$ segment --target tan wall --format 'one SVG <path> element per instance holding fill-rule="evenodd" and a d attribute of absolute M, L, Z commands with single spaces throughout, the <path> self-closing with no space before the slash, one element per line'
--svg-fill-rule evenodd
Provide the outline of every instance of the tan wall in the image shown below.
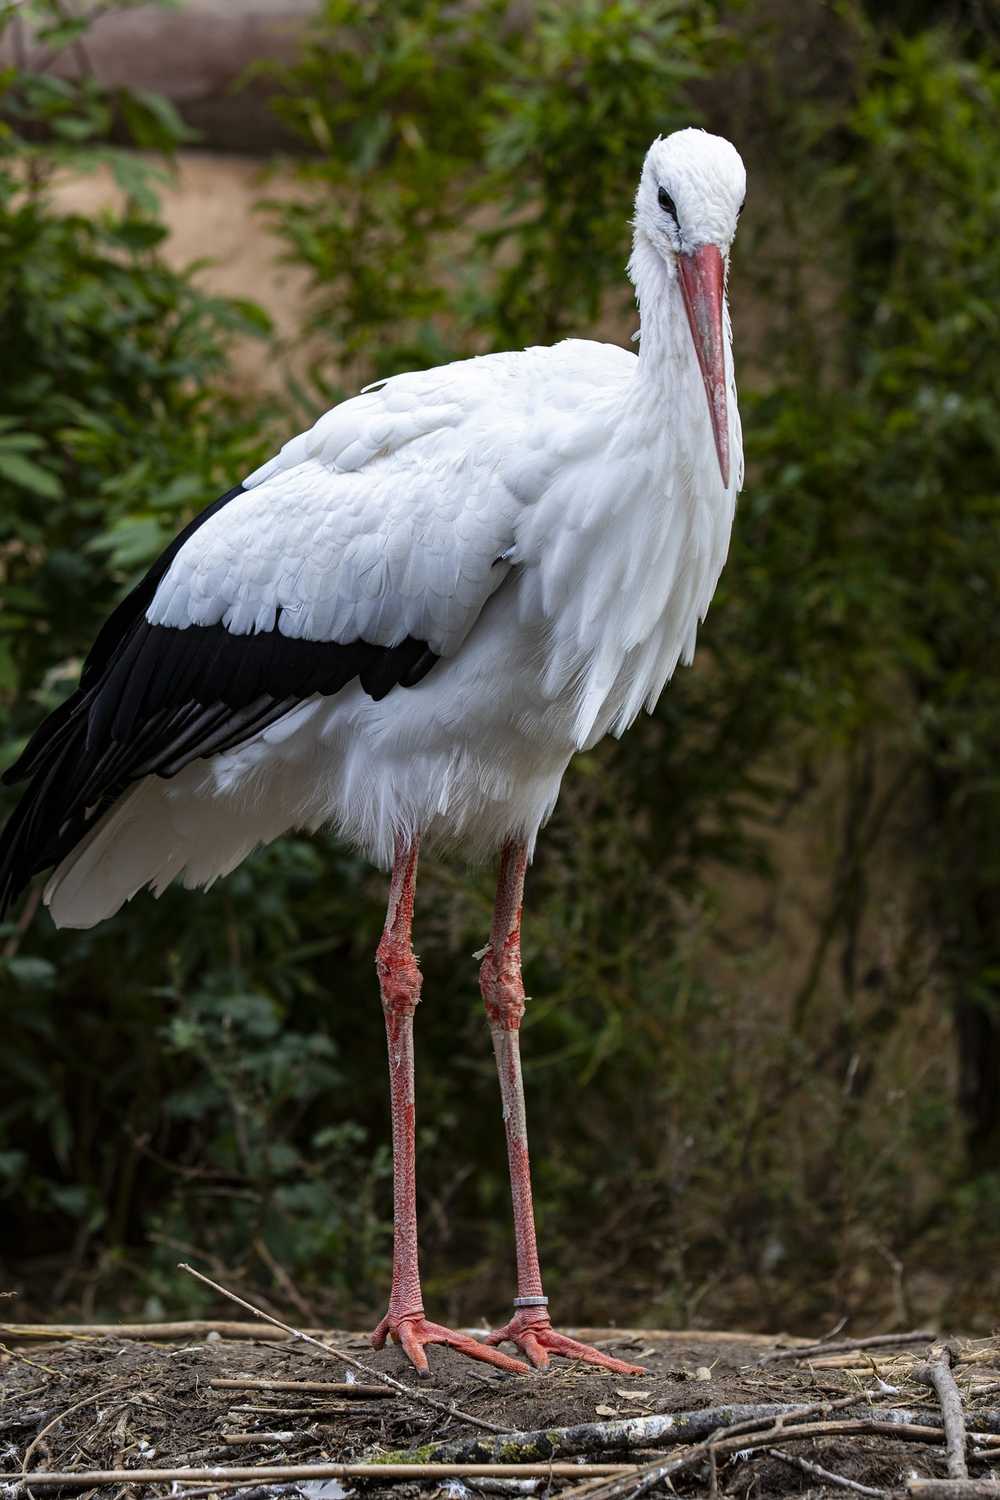
<path fill-rule="evenodd" d="M 84 53 L 70 47 L 56 63 L 56 71 L 69 75 L 84 65 L 103 84 L 151 90 L 167 95 L 212 147 L 245 152 L 268 149 L 289 139 L 266 105 L 268 87 L 264 78 L 241 82 L 250 65 L 263 59 L 282 64 L 298 54 L 306 21 L 316 8 L 316 0 L 186 0 L 176 9 L 145 5 L 99 17 L 87 33 Z M 0 43 L 0 65 L 36 63 L 46 50 L 35 44 L 28 20 L 19 17 Z"/>
<path fill-rule="evenodd" d="M 270 314 L 293 366 L 296 361 L 296 333 L 302 316 L 307 280 L 305 271 L 280 263 L 281 246 L 255 205 L 264 197 L 277 198 L 295 193 L 290 173 L 267 169 L 255 158 L 192 152 L 182 154 L 160 193 L 169 235 L 164 255 L 173 266 L 182 267 L 203 259 L 209 262 L 196 273 L 199 283 L 210 292 L 255 300 Z M 55 196 L 62 207 L 88 216 L 121 202 L 121 195 L 108 172 L 62 178 Z M 234 366 L 239 380 L 252 388 L 272 389 L 284 380 L 288 368 L 257 340 L 243 339 L 234 346 Z"/>

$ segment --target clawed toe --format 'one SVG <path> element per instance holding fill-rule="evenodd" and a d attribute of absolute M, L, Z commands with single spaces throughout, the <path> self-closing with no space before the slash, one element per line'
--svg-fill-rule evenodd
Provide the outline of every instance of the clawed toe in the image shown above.
<path fill-rule="evenodd" d="M 491 1346 L 511 1341 L 525 1354 L 535 1368 L 542 1370 L 549 1368 L 550 1354 L 586 1362 L 622 1375 L 641 1375 L 646 1373 L 644 1368 L 614 1358 L 589 1345 L 561 1334 L 551 1327 L 547 1314 L 537 1312 L 525 1313 L 518 1311 L 509 1323 L 489 1336 L 487 1341 Z"/>
<path fill-rule="evenodd" d="M 443 1344 L 468 1357 L 488 1363 L 509 1373 L 522 1374 L 530 1373 L 529 1367 L 522 1361 L 512 1357 L 470 1336 L 429 1321 L 424 1316 L 422 1311 L 398 1316 L 387 1313 L 371 1336 L 373 1348 L 382 1349 L 388 1337 L 399 1344 L 419 1375 L 426 1378 L 430 1373 L 425 1348 L 433 1344 Z"/>

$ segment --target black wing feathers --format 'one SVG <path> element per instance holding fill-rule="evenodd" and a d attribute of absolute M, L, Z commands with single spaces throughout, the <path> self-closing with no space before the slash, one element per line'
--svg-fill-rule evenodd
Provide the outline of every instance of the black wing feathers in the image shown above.
<path fill-rule="evenodd" d="M 78 689 L 43 722 L 16 763 L 1 778 L 5 784 L 31 778 L 25 793 L 0 836 L 0 914 L 36 872 L 60 862 L 128 787 L 150 774 L 171 778 L 194 760 L 235 748 L 310 697 L 333 695 L 356 678 L 367 695 L 378 701 L 398 685 L 414 687 L 439 659 L 426 643 L 410 637 L 390 648 L 359 640 L 345 644 L 290 638 L 277 629 L 253 635 L 233 636 L 220 624 L 179 629 L 149 624 L 145 613 L 174 556 L 199 526 L 243 491 L 239 485 L 190 523 L 104 623 L 84 664 Z"/>

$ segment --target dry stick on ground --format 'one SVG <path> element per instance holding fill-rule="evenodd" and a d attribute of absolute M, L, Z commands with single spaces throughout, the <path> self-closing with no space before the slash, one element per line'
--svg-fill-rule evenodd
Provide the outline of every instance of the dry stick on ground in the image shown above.
<path fill-rule="evenodd" d="M 889 1492 L 880 1488 L 871 1487 L 827 1469 L 816 1463 L 793 1454 L 787 1454 L 776 1448 L 770 1448 L 765 1450 L 769 1456 L 798 1469 L 809 1476 L 825 1483 L 848 1489 L 876 1500 L 888 1500 Z"/>
<path fill-rule="evenodd" d="M 953 1350 L 941 1343 L 930 1348 L 927 1363 L 917 1366 L 913 1372 L 913 1378 L 920 1383 L 932 1386 L 938 1399 L 942 1414 L 947 1452 L 948 1476 L 950 1480 L 968 1480 L 968 1468 L 965 1454 L 967 1441 L 965 1422 L 960 1393 L 950 1369 L 954 1360 Z"/>
<path fill-rule="evenodd" d="M 791 1419 L 798 1419 L 850 1406 L 865 1406 L 855 1392 L 845 1397 L 802 1405 L 774 1404 L 729 1404 L 710 1408 L 527 1431 L 512 1431 L 497 1439 L 472 1436 L 421 1449 L 421 1459 L 438 1462 L 491 1462 L 503 1457 L 514 1457 L 523 1462 L 572 1457 L 592 1453 L 648 1447 L 661 1443 L 688 1443 L 719 1434 L 724 1435 Z M 388 1460 L 405 1462 L 407 1454 L 403 1451 L 386 1454 Z"/>
<path fill-rule="evenodd" d="M 257 1323 L 221 1320 L 183 1320 L 158 1323 L 118 1324 L 48 1324 L 0 1323 L 0 1336 L 14 1340 L 48 1342 L 109 1337 L 152 1341 L 202 1338 L 214 1333 L 225 1339 L 250 1339 L 282 1342 L 294 1337 L 281 1326 L 262 1329 Z M 760 1345 L 770 1342 L 767 1336 L 737 1331 L 666 1330 L 571 1327 L 565 1331 L 571 1336 L 590 1342 L 645 1340 L 650 1343 L 684 1343 Z M 329 1330 L 315 1328 L 302 1331 L 317 1337 L 324 1336 Z M 367 1339 L 365 1334 L 343 1331 L 348 1338 Z M 486 1337 L 483 1329 L 467 1329 L 472 1336 Z M 805 1340 L 786 1339 L 782 1342 L 806 1344 Z M 0 1292 L 0 1297 L 14 1297 L 14 1293 Z"/>
<path fill-rule="evenodd" d="M 914 1500 L 995 1500 L 1000 1491 L 1000 1485 L 994 1480 L 977 1481 L 969 1480 L 958 1480 L 912 1479 L 907 1482 L 907 1494 Z"/>
<path fill-rule="evenodd" d="M 248 1403 L 229 1407 L 229 1411 L 243 1415 L 258 1416 L 262 1413 L 268 1413 L 272 1416 L 360 1416 L 370 1416 L 381 1415 L 375 1407 L 358 1406 L 357 1401 L 320 1401 L 316 1406 L 296 1407 L 278 1407 L 267 1401 L 261 1406 L 252 1406 Z"/>
<path fill-rule="evenodd" d="M 581 1473 L 579 1464 L 447 1465 L 442 1464 L 396 1465 L 319 1463 L 310 1465 L 278 1465 L 272 1466 L 97 1470 L 93 1471 L 38 1471 L 28 1476 L 32 1487 L 88 1488 L 105 1485 L 169 1483 L 256 1482 L 321 1479 L 399 1481 L 410 1483 L 424 1479 L 441 1481 L 484 1477 L 525 1478 L 574 1478 Z M 588 1465 L 588 1471 L 607 1476 L 622 1475 L 636 1467 L 623 1464 Z"/>
<path fill-rule="evenodd" d="M 696 1444 L 669 1458 L 656 1460 L 591 1492 L 591 1500 L 635 1500 L 657 1484 L 707 1459 L 711 1451 L 723 1456 L 781 1443 L 839 1436 L 881 1436 L 916 1442 L 940 1443 L 941 1428 L 867 1418 L 863 1419 L 843 1419 L 814 1423 L 807 1422 L 785 1426 L 781 1420 L 769 1430 L 762 1432 L 731 1433 Z"/>
<path fill-rule="evenodd" d="M 377 1398 L 391 1398 L 393 1393 L 385 1386 L 364 1384 L 359 1382 L 332 1382 L 322 1381 L 269 1379 L 242 1377 L 220 1378 L 208 1381 L 209 1388 L 220 1389 L 334 1394 L 358 1399 Z"/>
<path fill-rule="evenodd" d="M 299 1441 L 315 1441 L 315 1434 L 301 1430 L 296 1431 L 292 1430 L 280 1431 L 262 1431 L 251 1433 L 228 1433 L 220 1435 L 222 1443 L 227 1446 L 248 1446 L 269 1443 L 287 1443 Z"/>
<path fill-rule="evenodd" d="M 850 1339 L 834 1343 L 828 1342 L 819 1342 L 809 1345 L 786 1349 L 763 1356 L 759 1362 L 763 1364 L 807 1358 L 815 1354 L 834 1355 L 875 1348 L 896 1346 L 922 1342 L 929 1343 L 935 1338 L 935 1333 L 921 1330 L 907 1333 L 877 1335 L 867 1338 Z"/>
<path fill-rule="evenodd" d="M 942 1417 L 908 1407 L 876 1405 L 856 1392 L 835 1398 L 828 1397 L 808 1404 L 731 1404 L 708 1408 L 529 1431 L 510 1431 L 501 1439 L 469 1437 L 421 1449 L 421 1456 L 427 1460 L 457 1462 L 485 1462 L 515 1451 L 520 1461 L 567 1457 L 618 1450 L 627 1451 L 657 1444 L 682 1443 L 734 1436 L 755 1431 L 774 1422 L 776 1428 L 817 1415 L 841 1410 L 858 1417 L 869 1416 L 895 1428 L 917 1427 L 941 1433 Z M 1000 1454 L 1000 1411 L 978 1413 L 975 1419 L 985 1441 Z M 386 1455 L 392 1461 L 406 1461 L 406 1449 Z"/>
<path fill-rule="evenodd" d="M 134 1324 L 54 1324 L 0 1323 L 0 1335 L 13 1341 L 62 1342 L 73 1340 L 90 1341 L 104 1338 L 151 1341 L 204 1338 L 213 1333 L 224 1339 L 259 1339 L 278 1342 L 287 1341 L 289 1335 L 276 1329 L 261 1329 L 257 1324 L 219 1320 L 188 1320 L 160 1323 Z"/>
<path fill-rule="evenodd" d="M 810 1369 L 819 1372 L 830 1370 L 870 1374 L 875 1361 L 871 1356 L 866 1360 L 850 1355 L 810 1359 Z M 957 1349 L 954 1362 L 964 1367 L 980 1364 L 996 1364 L 1000 1359 L 1000 1342 L 992 1341 L 987 1347 L 979 1349 Z M 924 1362 L 921 1356 L 902 1353 L 897 1355 L 884 1356 L 878 1367 L 886 1372 L 902 1376 L 911 1372 L 916 1365 Z"/>
<path fill-rule="evenodd" d="M 498 1434 L 506 1433 L 508 1429 L 462 1411 L 452 1403 L 441 1401 L 415 1390 L 385 1373 L 370 1367 L 348 1354 L 303 1331 L 297 1330 L 275 1318 L 204 1275 L 186 1263 L 180 1263 L 179 1268 L 264 1321 L 284 1330 L 290 1336 L 318 1348 L 325 1356 L 337 1359 L 372 1380 L 390 1387 L 419 1404 L 426 1405 L 460 1420 Z"/>
<path fill-rule="evenodd" d="M 0 1353 L 8 1358 L 30 1366 L 63 1380 L 67 1378 L 63 1372 L 42 1363 L 11 1349 L 4 1343 L 0 1341 Z"/>

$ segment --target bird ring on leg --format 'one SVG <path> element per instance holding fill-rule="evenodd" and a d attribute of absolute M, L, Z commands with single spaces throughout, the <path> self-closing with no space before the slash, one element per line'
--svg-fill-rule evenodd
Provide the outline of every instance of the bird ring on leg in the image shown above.
<path fill-rule="evenodd" d="M 546 1295 L 535 1296 L 515 1297 L 512 1304 L 515 1309 L 547 1306 L 549 1300 Z"/>

